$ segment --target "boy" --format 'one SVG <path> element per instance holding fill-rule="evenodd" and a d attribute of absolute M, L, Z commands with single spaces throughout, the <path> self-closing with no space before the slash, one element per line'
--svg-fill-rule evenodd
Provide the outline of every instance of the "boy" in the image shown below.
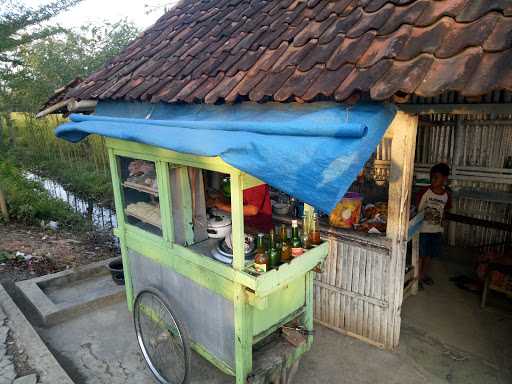
<path fill-rule="evenodd" d="M 433 285 L 433 280 L 428 274 L 430 267 L 432 257 L 439 256 L 442 252 L 443 217 L 445 213 L 451 206 L 451 198 L 446 188 L 447 183 L 450 170 L 448 165 L 441 163 L 432 167 L 430 171 L 430 186 L 421 192 L 418 198 L 418 211 L 424 213 L 424 220 L 420 231 L 419 268 L 420 287 L 422 288 L 424 284 L 429 285 Z"/>

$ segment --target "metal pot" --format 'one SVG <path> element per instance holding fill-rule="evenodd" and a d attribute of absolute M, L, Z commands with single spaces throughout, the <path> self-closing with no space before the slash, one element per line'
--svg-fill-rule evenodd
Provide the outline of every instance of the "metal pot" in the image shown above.
<path fill-rule="evenodd" d="M 211 251 L 211 254 L 213 258 L 226 264 L 232 264 L 233 256 L 232 250 L 226 241 L 226 239 L 221 239 Z M 254 240 L 251 235 L 246 235 L 245 260 L 252 260 L 254 257 L 256 249 Z"/>
<path fill-rule="evenodd" d="M 212 210 L 208 215 L 208 222 L 207 233 L 210 238 L 215 238 L 224 239 L 231 230 L 231 218 L 229 214 L 218 210 Z"/>
<path fill-rule="evenodd" d="M 288 214 L 290 209 L 290 205 L 286 203 L 283 203 L 272 201 L 272 208 L 274 213 L 280 215 L 286 215 Z"/>

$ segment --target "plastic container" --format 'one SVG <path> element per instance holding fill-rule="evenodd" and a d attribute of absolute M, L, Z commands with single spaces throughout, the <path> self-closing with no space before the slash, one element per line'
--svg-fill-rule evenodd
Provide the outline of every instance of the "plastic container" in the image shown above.
<path fill-rule="evenodd" d="M 362 198 L 360 194 L 353 192 L 348 192 L 343 198 L 336 206 L 331 213 L 329 217 L 330 224 L 337 227 L 342 228 L 352 228 L 354 225 L 359 223 L 361 213 L 362 203 Z"/>
<path fill-rule="evenodd" d="M 123 285 L 125 284 L 124 277 L 124 273 L 123 268 L 122 259 L 123 258 L 119 257 L 109 262 L 108 267 L 107 267 L 111 273 L 113 281 L 118 285 Z"/>

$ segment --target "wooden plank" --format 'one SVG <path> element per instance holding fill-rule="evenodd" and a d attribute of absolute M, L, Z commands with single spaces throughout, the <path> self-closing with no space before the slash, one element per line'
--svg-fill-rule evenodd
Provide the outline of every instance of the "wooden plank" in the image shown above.
<path fill-rule="evenodd" d="M 224 173 L 238 172 L 238 170 L 226 163 L 219 157 L 211 157 L 190 155 L 173 151 L 166 149 L 130 141 L 108 138 L 106 138 L 106 143 L 109 147 L 114 149 L 116 153 L 122 156 L 135 157 L 146 160 L 156 161 L 158 159 L 172 163 L 178 163 L 185 166 L 189 166 Z"/>
<path fill-rule="evenodd" d="M 245 293 L 245 288 L 239 284 L 235 284 L 234 293 L 234 311 L 235 333 L 235 362 L 236 384 L 246 384 L 247 377 L 252 370 L 252 364 L 253 363 L 252 354 L 253 307 L 247 302 L 247 297 Z M 239 183 L 236 187 L 240 187 L 241 192 L 241 186 Z"/>
<path fill-rule="evenodd" d="M 232 265 L 235 270 L 242 270 L 245 266 L 244 241 L 243 203 L 242 176 L 240 172 L 235 172 L 231 174 L 231 207 L 232 231 L 233 253 L 233 261 Z"/>
<path fill-rule="evenodd" d="M 343 335 L 347 335 L 379 348 L 382 349 L 384 348 L 384 344 L 364 337 L 360 335 L 356 334 L 345 329 L 341 329 L 333 327 L 329 324 L 321 322 L 322 321 L 315 320 L 315 322 L 323 326 L 332 330 L 340 333 Z"/>
<path fill-rule="evenodd" d="M 194 243 L 200 242 L 208 239 L 208 235 L 207 231 L 208 223 L 205 190 L 204 186 L 203 173 L 201 169 L 190 167 L 188 167 L 188 174 L 190 182 L 192 198 L 192 215 L 194 239 Z"/>
<path fill-rule="evenodd" d="M 413 295 L 417 294 L 418 290 L 419 275 L 420 271 L 419 264 L 419 248 L 420 244 L 419 237 L 419 233 L 413 237 L 412 242 L 412 256 L 411 254 L 412 260 L 412 266 L 414 269 L 413 278 L 415 282 L 413 287 L 412 289 L 412 293 Z"/>
<path fill-rule="evenodd" d="M 414 162 L 418 117 L 409 115 L 403 112 L 398 112 L 392 123 L 393 129 L 393 136 L 389 188 L 387 236 L 393 243 L 391 254 L 389 273 L 386 277 L 387 292 L 389 307 L 387 313 L 387 324 L 385 342 L 386 348 L 392 349 L 398 346 L 400 331 L 404 278 L 404 267 L 405 263 L 411 194 L 411 190 L 414 170 Z"/>
<path fill-rule="evenodd" d="M 119 231 L 118 232 L 118 236 L 120 240 L 122 261 L 123 263 L 123 270 L 124 274 L 127 303 L 129 311 L 133 311 L 134 297 L 132 274 L 128 256 L 128 251 L 126 247 L 126 235 L 125 230 L 126 226 L 124 214 L 118 214 L 116 218 Z M 108 155 L 111 174 L 115 205 L 121 213 L 123 212 L 124 202 L 124 196 L 122 193 L 121 188 L 120 167 L 119 160 L 112 148 L 108 148 Z"/>
<path fill-rule="evenodd" d="M 161 194 L 163 198 L 159 201 L 161 210 L 163 231 L 163 237 L 171 247 L 175 241 L 174 236 L 174 225 L 171 206 L 172 196 L 169 172 L 168 164 L 159 160 L 156 163 L 156 169 L 158 185 Z"/>
<path fill-rule="evenodd" d="M 315 283 L 318 286 L 330 291 L 337 292 L 344 296 L 367 302 L 372 304 L 387 309 L 388 305 L 385 301 L 377 299 L 376 298 L 359 293 L 347 290 L 339 287 L 333 286 L 327 283 L 316 280 Z"/>
<path fill-rule="evenodd" d="M 482 219 L 461 215 L 462 214 L 447 213 L 445 219 L 447 220 L 470 225 L 496 229 L 509 232 L 512 232 L 512 224 L 505 223 L 488 220 Z"/>
<path fill-rule="evenodd" d="M 336 278 L 333 285 L 336 287 L 341 287 L 341 280 L 343 264 L 343 256 L 338 245 L 336 241 L 330 239 L 330 246 L 334 253 L 335 257 Z M 333 325 L 338 328 L 343 328 L 343 324 L 340 322 L 343 318 L 342 310 L 342 294 L 338 293 L 335 297 L 334 306 L 335 315 Z"/>
<path fill-rule="evenodd" d="M 407 113 L 423 115 L 440 114 L 467 115 L 472 115 L 480 113 L 485 114 L 512 114 L 512 104 L 501 104 L 479 103 L 473 104 L 397 104 L 397 107 L 402 111 Z"/>

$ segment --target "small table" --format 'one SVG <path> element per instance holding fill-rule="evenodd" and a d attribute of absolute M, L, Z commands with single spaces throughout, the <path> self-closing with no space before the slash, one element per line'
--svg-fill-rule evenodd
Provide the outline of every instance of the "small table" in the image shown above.
<path fill-rule="evenodd" d="M 484 308 L 486 303 L 487 297 L 488 292 L 490 287 L 492 272 L 497 271 L 508 275 L 512 275 L 512 265 L 507 265 L 496 263 L 489 263 L 485 278 L 484 288 L 482 293 L 481 302 L 481 308 Z M 499 291 L 508 294 L 506 295 L 511 295 L 512 293 L 503 291 Z"/>

